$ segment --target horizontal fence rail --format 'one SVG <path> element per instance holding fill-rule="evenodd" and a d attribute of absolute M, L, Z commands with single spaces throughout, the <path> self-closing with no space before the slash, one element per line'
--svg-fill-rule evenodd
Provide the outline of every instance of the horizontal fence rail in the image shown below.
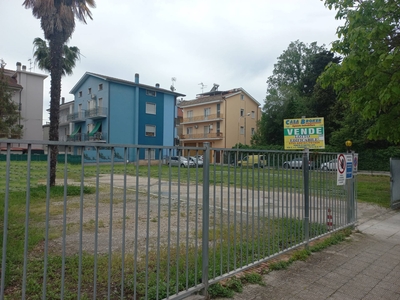
<path fill-rule="evenodd" d="M 198 292 L 206 295 L 208 286 L 232 275 L 331 232 L 354 224 L 356 217 L 356 204 L 353 190 L 347 185 L 338 187 L 335 167 L 326 167 L 337 156 L 333 153 L 266 151 L 210 148 L 207 142 L 202 148 L 186 147 L 168 147 L 82 143 L 17 141 L 26 145 L 25 154 L 13 154 L 14 140 L 5 140 L 7 150 L 1 152 L 0 168 L 4 178 L 0 180 L 0 212 L 2 217 L 1 299 L 139 299 L 181 299 Z M 59 153 L 55 186 L 50 186 L 50 155 L 41 154 L 42 160 L 34 160 L 33 148 L 51 149 L 55 144 L 60 149 L 71 149 L 72 153 Z"/>

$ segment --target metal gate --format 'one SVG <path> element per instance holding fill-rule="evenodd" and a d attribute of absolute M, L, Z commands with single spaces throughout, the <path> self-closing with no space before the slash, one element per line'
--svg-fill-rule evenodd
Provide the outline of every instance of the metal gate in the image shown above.
<path fill-rule="evenodd" d="M 400 159 L 396 158 L 391 158 L 390 161 L 390 172 L 391 178 L 390 182 L 391 182 L 390 186 L 391 192 L 391 205 L 392 209 L 395 209 L 400 207 Z"/>

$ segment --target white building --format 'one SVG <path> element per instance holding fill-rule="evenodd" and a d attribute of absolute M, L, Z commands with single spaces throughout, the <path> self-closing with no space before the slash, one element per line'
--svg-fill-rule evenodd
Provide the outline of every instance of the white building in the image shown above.
<path fill-rule="evenodd" d="M 26 70 L 26 66 L 21 67 L 21 63 L 17 62 L 16 67 L 17 65 L 16 71 L 5 69 L 4 75 L 8 77 L 8 83 L 10 88 L 13 92 L 12 100 L 18 105 L 19 115 L 19 124 L 23 126 L 23 134 L 21 139 L 28 140 L 43 140 L 43 131 L 42 127 L 43 117 L 43 103 L 44 81 L 47 77 L 47 75 L 34 73 Z"/>

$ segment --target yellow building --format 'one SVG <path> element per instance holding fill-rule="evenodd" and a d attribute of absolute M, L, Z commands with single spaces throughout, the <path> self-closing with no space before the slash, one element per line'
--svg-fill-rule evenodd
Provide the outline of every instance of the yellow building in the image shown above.
<path fill-rule="evenodd" d="M 210 147 L 217 148 L 231 148 L 238 143 L 245 144 L 250 144 L 251 138 L 255 132 L 257 127 L 257 122 L 261 117 L 260 103 L 242 88 L 237 88 L 225 91 L 218 91 L 218 85 L 214 85 L 210 92 L 199 94 L 196 99 L 187 101 L 180 102 L 177 106 L 183 110 L 183 120 L 181 124 L 183 134 L 180 135 L 180 144 L 185 147 L 202 147 L 204 142 L 210 142 Z M 216 163 L 221 160 L 217 152 Z"/>

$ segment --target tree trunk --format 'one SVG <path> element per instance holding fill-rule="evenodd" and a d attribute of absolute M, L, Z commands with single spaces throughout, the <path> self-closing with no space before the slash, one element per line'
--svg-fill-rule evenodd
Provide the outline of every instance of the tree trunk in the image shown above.
<path fill-rule="evenodd" d="M 50 120 L 49 137 L 50 141 L 59 141 L 59 113 L 61 90 L 62 64 L 62 48 L 64 42 L 61 35 L 54 34 L 49 42 L 50 53 L 51 67 L 51 87 L 50 94 L 51 98 L 50 103 Z M 58 150 L 58 146 L 49 146 L 50 154 L 50 186 L 54 186 L 56 179 L 56 170 Z"/>

